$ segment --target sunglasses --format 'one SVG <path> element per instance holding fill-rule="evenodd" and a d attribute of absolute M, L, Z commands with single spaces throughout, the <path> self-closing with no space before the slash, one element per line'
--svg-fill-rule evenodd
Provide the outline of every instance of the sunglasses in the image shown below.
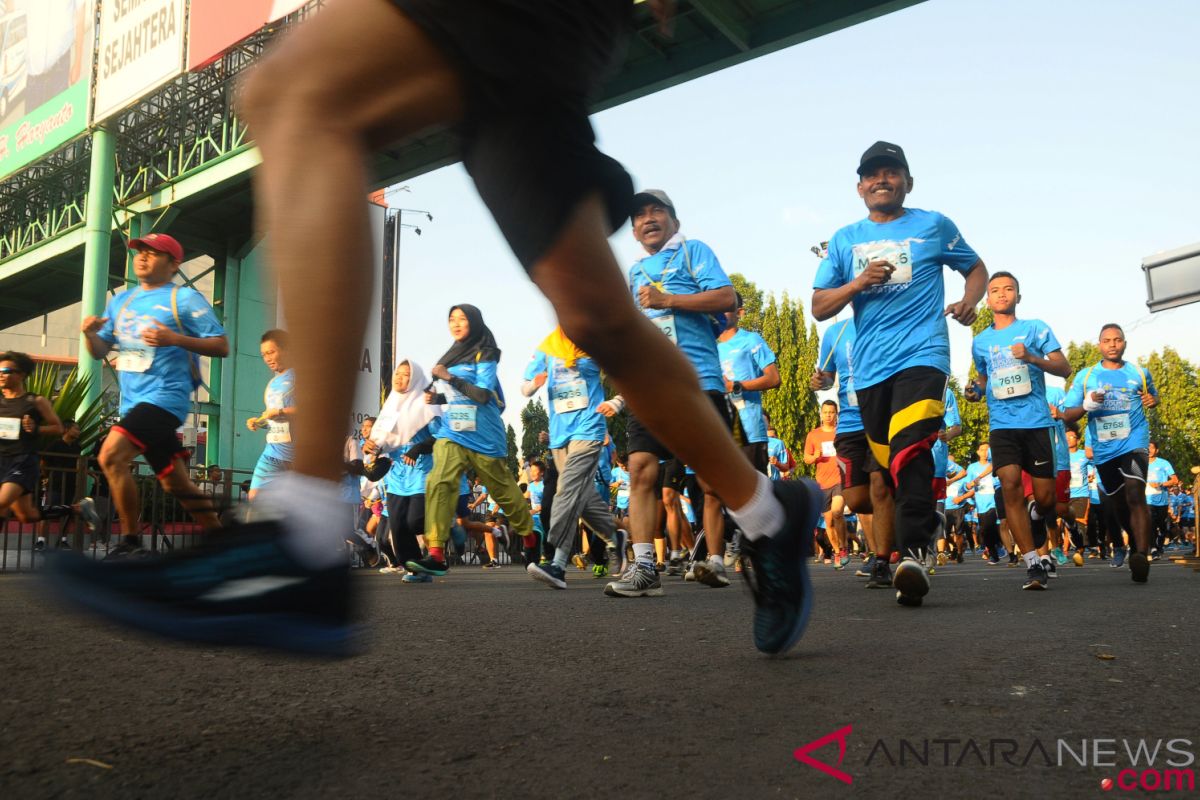
<path fill-rule="evenodd" d="M 0 374 L 7 375 L 9 374 L 20 373 L 20 370 L 15 368 L 0 368 Z"/>

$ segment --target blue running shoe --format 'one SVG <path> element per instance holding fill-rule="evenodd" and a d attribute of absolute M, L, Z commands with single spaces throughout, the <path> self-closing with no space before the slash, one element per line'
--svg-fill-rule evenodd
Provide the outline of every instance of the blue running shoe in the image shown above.
<path fill-rule="evenodd" d="M 167 556 L 97 561 L 66 551 L 54 557 L 46 574 L 60 596 L 111 621 L 169 638 L 213 644 L 268 648 L 298 653 L 338 657 L 353 655 L 358 649 L 358 630 L 351 622 L 351 594 L 349 569 L 345 566 L 315 570 L 298 563 L 280 543 L 284 530 L 278 521 L 270 520 L 244 525 L 209 535 L 203 545 Z"/>
<path fill-rule="evenodd" d="M 1126 557 L 1126 548 L 1114 548 L 1113 558 L 1110 563 L 1110 568 L 1120 568 L 1124 566 Z"/>
<path fill-rule="evenodd" d="M 433 581 L 433 576 L 427 573 L 407 572 L 401 579 L 402 582 L 407 583 L 429 583 Z"/>
<path fill-rule="evenodd" d="M 812 591 L 806 560 L 812 553 L 812 532 L 823 504 L 822 494 L 815 482 L 807 479 L 774 482 L 773 491 L 785 510 L 784 529 L 773 537 L 762 537 L 755 541 L 744 538 L 741 550 L 751 566 L 742 573 L 752 591 L 756 606 L 753 628 L 755 645 L 760 651 L 771 654 L 781 654 L 791 648 L 803 635 L 812 610 Z"/>
<path fill-rule="evenodd" d="M 565 589 L 567 585 L 565 579 L 565 570 L 551 562 L 546 564 L 531 564 L 527 565 L 527 572 L 533 579 L 557 589 Z"/>
<path fill-rule="evenodd" d="M 424 574 L 432 576 L 441 577 L 447 574 L 448 566 L 444 560 L 437 559 L 432 556 L 426 556 L 418 560 L 410 560 L 405 563 L 405 568 L 411 573 Z"/>

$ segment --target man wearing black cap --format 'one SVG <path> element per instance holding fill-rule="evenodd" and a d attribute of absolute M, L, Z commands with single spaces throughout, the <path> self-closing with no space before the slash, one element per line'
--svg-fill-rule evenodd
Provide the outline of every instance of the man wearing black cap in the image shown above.
<path fill-rule="evenodd" d="M 114 350 L 121 394 L 121 418 L 105 441 L 98 456 L 125 531 L 124 541 L 109 555 L 120 555 L 140 550 L 140 502 L 130 467 L 140 453 L 164 486 L 208 530 L 220 525 L 211 500 L 193 484 L 184 463 L 185 450 L 176 433 L 188 412 L 191 396 L 199 381 L 198 356 L 223 357 L 229 353 L 225 332 L 205 298 L 192 287 L 180 287 L 172 282 L 184 255 L 179 241 L 166 234 L 152 233 L 128 243 L 128 249 L 137 251 L 132 267 L 140 285 L 116 294 L 109 302 L 103 317 L 86 316 L 81 325 L 91 357 L 101 359 Z"/>
<path fill-rule="evenodd" d="M 922 562 L 937 526 L 932 486 L 934 465 L 931 449 L 942 423 L 945 387 L 951 367 L 946 316 L 970 326 L 986 289 L 987 269 L 950 220 L 939 213 L 903 207 L 905 198 L 914 185 L 902 147 L 880 140 L 865 151 L 859 161 L 857 190 L 868 209 L 868 217 L 841 229 L 832 237 L 814 282 L 812 312 L 818 320 L 830 318 L 852 303 L 857 337 L 855 348 L 855 386 L 871 456 L 870 470 L 882 472 L 890 492 L 875 501 L 875 533 L 881 557 L 876 560 L 872 583 L 891 581 L 902 605 L 920 605 L 930 583 Z M 964 274 L 966 285 L 962 299 L 945 307 L 943 266 Z M 904 556 L 893 579 L 887 572 L 893 542 Z"/>

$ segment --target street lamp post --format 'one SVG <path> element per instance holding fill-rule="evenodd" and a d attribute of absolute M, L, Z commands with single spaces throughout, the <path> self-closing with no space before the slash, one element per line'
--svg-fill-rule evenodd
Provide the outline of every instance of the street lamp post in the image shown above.
<path fill-rule="evenodd" d="M 382 314 L 386 329 L 383 339 L 381 355 L 383 366 L 380 371 L 381 381 L 385 390 L 390 384 L 392 370 L 395 366 L 397 335 L 396 300 L 401 249 L 401 238 L 403 229 L 413 229 L 418 236 L 422 233 L 420 226 L 402 221 L 404 214 L 419 214 L 424 216 L 428 222 L 433 222 L 433 216 L 429 211 L 404 208 L 388 209 L 384 235 L 391 244 L 391 248 L 385 255 L 385 265 L 383 285 Z"/>

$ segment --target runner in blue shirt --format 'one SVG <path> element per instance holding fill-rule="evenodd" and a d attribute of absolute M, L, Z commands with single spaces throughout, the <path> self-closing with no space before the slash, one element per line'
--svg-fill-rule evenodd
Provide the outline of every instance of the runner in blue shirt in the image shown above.
<path fill-rule="evenodd" d="M 589 554 L 600 564 L 607 564 L 606 550 L 615 542 L 616 531 L 607 501 L 595 492 L 596 475 L 606 448 L 607 431 L 605 419 L 597 410 L 605 398 L 599 365 L 565 336 L 561 328 L 556 328 L 539 345 L 526 369 L 522 393 L 528 398 L 544 385 L 549 396 L 549 442 L 558 475 L 551 505 L 548 538 L 536 523 L 540 509 L 535 509 L 535 527 L 554 549 L 553 560 L 546 564 L 532 563 L 526 566 L 531 578 L 558 589 L 566 589 L 565 569 L 571 558 L 573 545 L 580 519 L 598 536 L 590 543 Z M 531 473 L 530 496 L 532 501 L 535 489 Z"/>
<path fill-rule="evenodd" d="M 229 349 L 225 332 L 205 298 L 194 289 L 172 283 L 183 259 L 183 248 L 171 235 L 152 233 L 128 243 L 129 249 L 136 251 L 132 266 L 139 285 L 116 294 L 108 303 L 103 317 L 86 316 L 81 323 L 89 354 L 98 360 L 117 350 L 116 366 L 121 394 L 121 418 L 104 441 L 99 458 L 125 532 L 123 542 L 109 554 L 119 556 L 140 550 L 140 503 L 131 465 L 141 453 L 163 486 L 207 530 L 220 526 L 212 500 L 191 481 L 184 459 L 186 451 L 176 434 L 188 412 L 190 398 L 200 381 L 198 356 L 225 357 Z"/>
<path fill-rule="evenodd" d="M 995 496 L 997 480 L 992 472 L 992 465 L 989 460 L 989 446 L 981 443 L 977 449 L 978 460 L 970 465 L 967 469 L 964 488 L 974 491 L 973 499 L 978 520 L 979 538 L 981 544 L 987 549 L 989 564 L 996 565 L 1000 563 L 1003 549 L 1001 545 Z"/>
<path fill-rule="evenodd" d="M 724 381 L 725 391 L 734 410 L 734 434 L 742 443 L 743 449 L 754 468 L 766 475 L 768 465 L 766 424 L 763 408 L 763 393 L 778 387 L 781 382 L 775 354 L 759 333 L 741 328 L 740 323 L 746 314 L 740 292 L 737 296 L 737 310 L 727 313 L 726 328 L 718 337 L 718 350 Z"/>
<path fill-rule="evenodd" d="M 863 427 L 855 381 L 855 353 L 856 331 L 854 318 L 833 323 L 822 335 L 817 368 L 809 382 L 812 391 L 828 391 L 837 379 L 840 411 L 838 415 L 834 446 L 843 476 L 842 493 L 846 505 L 861 515 L 860 519 L 868 551 L 867 561 L 856 570 L 856 576 L 869 578 L 868 586 L 872 588 L 889 588 L 891 583 L 882 583 L 883 572 L 875 569 L 878 547 L 875 536 L 871 486 L 876 485 L 875 492 L 886 491 L 882 472 L 869 470 L 870 456 L 866 434 Z"/>
<path fill-rule="evenodd" d="M 782 440 L 777 437 L 774 427 L 768 427 L 768 478 L 773 481 L 785 480 L 789 477 L 794 466 L 794 461 L 787 447 Z"/>
<path fill-rule="evenodd" d="M 1069 495 L 1068 510 L 1065 516 L 1073 532 L 1076 547 L 1072 557 L 1076 566 L 1082 566 L 1084 561 L 1083 548 L 1087 546 L 1096 546 L 1097 542 L 1085 541 L 1086 532 L 1079 527 L 1080 522 L 1087 523 L 1089 519 L 1089 495 L 1088 476 L 1091 462 L 1081 447 L 1077 431 L 1072 428 L 1067 430 L 1066 435 L 1068 450 L 1068 489 Z"/>
<path fill-rule="evenodd" d="M 959 468 L 953 473 L 957 478 L 949 483 L 946 490 L 945 508 L 946 522 L 945 527 L 946 535 L 953 543 L 956 563 L 963 563 L 966 547 L 966 516 L 970 509 L 971 500 L 974 496 L 974 491 L 965 487 L 967 470 Z"/>
<path fill-rule="evenodd" d="M 973 322 L 986 285 L 986 267 L 948 218 L 939 213 L 903 207 L 914 184 L 903 149 L 888 142 L 876 142 L 859 159 L 857 191 L 869 210 L 867 218 L 839 230 L 829 241 L 828 254 L 817 271 L 811 308 L 816 320 L 829 319 L 852 302 L 857 335 L 854 380 L 865 430 L 875 464 L 893 493 L 879 492 L 875 501 L 876 540 L 882 554 L 889 553 L 894 543 L 904 557 L 891 581 L 901 604 L 918 606 L 930 587 L 924 561 L 938 524 L 933 496 L 933 459 L 929 449 L 943 423 L 945 390 L 950 369 L 949 339 L 945 315 L 968 327 Z M 966 286 L 962 299 L 945 307 L 943 268 L 947 266 L 965 276 Z M 876 561 L 876 582 L 886 585 L 890 576 L 886 558 Z"/>
<path fill-rule="evenodd" d="M 290 418 L 295 414 L 294 395 L 294 372 L 290 367 L 287 332 L 273 328 L 263 334 L 260 341 L 260 352 L 265 364 L 274 374 L 264 392 L 264 411 L 258 416 L 247 420 L 247 428 L 252 431 L 267 430 L 266 445 L 254 468 L 248 499 L 253 502 L 261 488 L 270 483 L 274 478 L 290 469 L 293 453 Z"/>
<path fill-rule="evenodd" d="M 1159 456 L 1156 442 L 1150 441 L 1148 448 L 1148 459 L 1147 482 L 1145 492 L 1151 516 L 1151 528 L 1154 539 L 1154 547 L 1152 551 L 1152 559 L 1160 556 L 1170 535 L 1170 529 L 1168 507 L 1170 500 L 1170 490 L 1179 485 L 1179 480 L 1172 464 L 1166 459 Z"/>
<path fill-rule="evenodd" d="M 1010 532 L 1021 551 L 1028 571 L 1023 589 L 1046 589 L 1053 566 L 1042 552 L 1047 542 L 1046 518 L 1055 514 L 1057 471 L 1053 432 L 1057 427 L 1046 398 L 1045 372 L 1065 378 L 1072 371 L 1052 330 L 1042 321 L 1018 319 L 1016 313 L 1021 298 L 1018 280 L 1009 272 L 997 272 L 988 280 L 987 302 L 994 315 L 993 325 L 976 335 L 971 352 L 978 377 L 964 389 L 964 396 L 974 403 L 986 396 L 990 430 L 989 441 L 995 474 L 1001 482 Z M 1028 512 L 1022 471 L 1031 477 L 1034 506 Z"/>
<path fill-rule="evenodd" d="M 1193 496 L 1180 486 L 1176 486 L 1171 491 L 1171 520 L 1178 530 L 1177 543 L 1182 547 L 1188 547 L 1189 532 L 1194 534 L 1195 523 L 1194 500 Z"/>
<path fill-rule="evenodd" d="M 1150 551 L 1152 547 L 1151 520 L 1145 494 L 1148 470 L 1149 425 L 1146 418 L 1146 410 L 1159 404 L 1158 392 L 1148 371 L 1124 359 L 1126 341 L 1123 329 L 1115 323 L 1108 323 L 1101 330 L 1098 344 L 1103 359 L 1076 376 L 1068 393 L 1063 418 L 1069 424 L 1077 421 L 1086 414 L 1093 459 L 1105 495 L 1122 527 L 1132 534 L 1136 551 L 1131 548 L 1129 566 L 1133 581 L 1143 583 L 1148 580 Z"/>

